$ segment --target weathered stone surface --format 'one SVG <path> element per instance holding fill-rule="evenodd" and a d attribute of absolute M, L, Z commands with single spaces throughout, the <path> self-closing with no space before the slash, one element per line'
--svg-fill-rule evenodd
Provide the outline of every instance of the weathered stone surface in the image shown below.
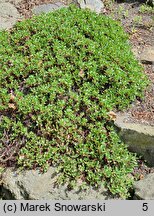
<path fill-rule="evenodd" d="M 13 4 L 17 4 L 23 1 L 24 0 L 0 0 L 1 1 L 3 1 L 8 2 Z"/>
<path fill-rule="evenodd" d="M 50 4 L 44 4 L 36 6 L 34 6 L 33 11 L 32 9 L 33 14 L 38 15 L 42 13 L 46 13 L 51 12 L 55 10 L 59 9 L 63 7 L 65 7 L 67 6 L 60 2 L 56 2 L 58 3 Z"/>
<path fill-rule="evenodd" d="M 9 0 L 0 0 L 0 3 L 4 3 L 9 2 Z"/>
<path fill-rule="evenodd" d="M 140 56 L 140 60 L 143 62 L 152 63 L 154 63 L 154 45 L 153 47 L 151 46 L 147 47 L 146 47 L 143 51 Z"/>
<path fill-rule="evenodd" d="M 138 55 L 140 55 L 139 52 L 138 48 L 137 47 L 133 47 L 132 50 L 133 53 L 135 57 L 139 60 L 140 60 L 140 56 Z"/>
<path fill-rule="evenodd" d="M 88 191 L 83 191 L 79 190 L 80 181 L 78 184 L 76 188 L 77 189 L 69 190 L 67 188 L 67 184 L 60 186 L 58 187 L 60 188 L 55 187 L 55 183 L 57 179 L 58 174 L 55 172 L 55 168 L 51 167 L 50 167 L 48 171 L 44 174 L 40 174 L 39 171 L 35 170 L 25 171 L 18 173 L 18 171 L 16 171 L 16 172 L 11 169 L 7 169 L 5 173 L 3 175 L 2 182 L 3 180 L 2 190 L 1 190 L 4 195 L 5 193 L 5 199 L 15 199 L 20 200 L 18 199 L 38 200 L 42 199 L 49 200 L 70 200 L 91 199 L 102 199 L 100 200 L 109 199 L 119 199 L 116 197 L 114 197 L 109 194 L 105 188 L 102 188 L 98 190 L 94 190 L 91 186 Z"/>
<path fill-rule="evenodd" d="M 117 116 L 115 123 L 119 130 L 119 132 L 118 132 L 121 138 L 128 146 L 129 150 L 138 154 L 142 155 L 149 165 L 150 166 L 154 166 L 154 127 L 152 126 L 147 126 L 139 124 L 128 123 L 124 122 L 124 116 Z"/>
<path fill-rule="evenodd" d="M 17 21 L 17 20 L 21 18 L 19 13 L 13 4 L 9 3 L 0 3 L 0 29 L 8 29 L 12 27 Z"/>
<path fill-rule="evenodd" d="M 149 174 L 143 179 L 134 183 L 134 191 L 135 189 L 134 199 L 145 200 L 154 200 L 154 173 L 150 173 L 152 174 Z"/>
<path fill-rule="evenodd" d="M 77 0 L 77 2 L 80 6 L 82 9 L 88 8 L 89 9 L 93 11 L 94 11 L 99 14 L 100 13 L 103 11 L 104 5 L 102 1 L 100 0 Z"/>

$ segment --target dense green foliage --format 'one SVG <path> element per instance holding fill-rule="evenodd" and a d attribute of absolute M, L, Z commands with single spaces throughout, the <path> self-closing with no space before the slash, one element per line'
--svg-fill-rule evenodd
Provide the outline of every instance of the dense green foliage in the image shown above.
<path fill-rule="evenodd" d="M 104 183 L 113 194 L 117 194 L 123 197 L 128 197 L 128 190 L 131 186 L 133 178 L 129 175 L 136 164 L 136 158 L 133 154 L 128 152 L 126 146 L 122 143 L 114 130 L 109 112 L 115 109 L 122 109 L 128 106 L 131 102 L 135 100 L 136 96 L 141 97 L 143 89 L 146 87 L 147 82 L 141 67 L 135 59 L 131 51 L 128 41 L 128 37 L 120 25 L 116 22 L 105 16 L 97 15 L 87 10 L 82 10 L 72 6 L 52 13 L 46 14 L 27 20 L 18 23 L 11 31 L 0 31 L 0 60 L 1 64 L 0 81 L 0 104 L 1 120 L 0 129 L 1 149 L 6 151 L 6 146 L 10 148 L 10 152 L 2 158 L 4 159 L 11 154 L 16 156 L 19 166 L 30 168 L 41 167 L 44 171 L 51 165 L 56 165 L 61 174 L 59 179 L 59 183 L 68 180 L 70 183 L 70 187 L 74 187 L 75 181 L 79 179 L 88 184 L 98 186 Z"/>

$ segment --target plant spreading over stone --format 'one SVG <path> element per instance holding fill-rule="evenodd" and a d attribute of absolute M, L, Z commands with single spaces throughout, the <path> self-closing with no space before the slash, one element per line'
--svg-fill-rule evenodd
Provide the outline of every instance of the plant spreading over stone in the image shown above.
<path fill-rule="evenodd" d="M 35 168 L 39 167 L 44 171 L 51 165 L 57 166 L 60 173 L 59 184 L 68 180 L 70 188 L 75 187 L 76 181 L 81 182 L 83 188 L 86 184 L 98 187 L 104 184 L 112 193 L 124 197 L 128 197 L 128 191 L 132 184 L 133 179 L 129 176 L 136 164 L 136 157 L 128 151 L 125 145 L 121 142 L 112 125 L 112 119 L 109 113 L 115 109 L 123 109 L 129 105 L 137 97 L 141 97 L 143 90 L 147 84 L 146 79 L 142 72 L 142 68 L 135 59 L 130 49 L 128 41 L 128 37 L 119 24 L 106 16 L 98 15 L 88 10 L 82 10 L 72 6 L 48 14 L 44 14 L 18 23 L 14 28 L 9 31 L 0 31 L 0 60 L 1 64 L 0 83 L 0 116 L 1 162 L 7 162 L 8 164 L 16 158 L 18 166 L 26 168 Z"/>

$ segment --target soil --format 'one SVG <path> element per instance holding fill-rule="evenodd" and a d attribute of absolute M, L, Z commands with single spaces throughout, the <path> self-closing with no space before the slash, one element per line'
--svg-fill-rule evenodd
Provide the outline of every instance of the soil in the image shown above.
<path fill-rule="evenodd" d="M 114 6 L 115 16 L 118 20 L 119 12 L 123 7 L 123 13 L 121 12 L 122 15 L 121 20 L 122 23 L 126 32 L 128 32 L 130 36 L 130 41 L 132 48 L 138 56 L 141 54 L 146 47 L 154 47 L 154 7 L 153 9 L 153 13 L 147 13 L 141 14 L 139 10 L 141 3 L 134 1 L 129 1 L 125 3 L 115 3 Z M 137 99 L 125 113 L 127 113 L 127 116 L 125 120 L 126 122 L 139 123 L 141 124 L 154 126 L 154 63 L 146 62 L 146 64 L 142 64 L 144 68 L 144 71 L 148 77 L 150 81 L 150 85 L 148 87 L 145 92 L 144 98 L 143 99 L 137 98 Z M 134 20 L 138 17 L 138 20 L 135 24 Z M 129 15 L 127 13 L 128 11 Z"/>
<path fill-rule="evenodd" d="M 122 22 L 125 30 L 129 33 L 130 37 L 130 42 L 133 50 L 135 50 L 139 55 L 143 51 L 145 47 L 154 45 L 154 13 L 146 13 L 142 14 L 138 11 L 141 5 L 142 4 L 135 1 L 125 1 L 125 3 L 118 2 L 110 3 L 110 0 L 104 0 L 105 4 L 105 8 L 103 13 L 108 16 L 111 16 L 115 19 L 117 19 Z M 150 64 L 151 63 L 143 64 L 144 71 L 148 77 L 151 82 L 149 86 L 146 90 L 144 99 L 137 98 L 137 99 L 128 110 L 124 111 L 128 114 L 126 120 L 127 122 L 131 122 L 143 124 L 150 125 L 154 126 L 154 65 Z M 19 3 L 15 4 L 16 8 L 22 16 L 22 17 L 26 19 L 32 17 L 32 8 L 36 5 L 48 3 L 62 2 L 67 5 L 73 1 L 71 0 L 23 0 Z M 138 180 L 144 178 L 145 174 L 154 173 L 154 168 L 150 168 L 146 166 L 143 160 L 138 160 L 138 166 L 134 171 L 133 175 L 138 176 Z M 135 23 L 134 19 L 135 20 L 138 15 L 138 19 Z"/>

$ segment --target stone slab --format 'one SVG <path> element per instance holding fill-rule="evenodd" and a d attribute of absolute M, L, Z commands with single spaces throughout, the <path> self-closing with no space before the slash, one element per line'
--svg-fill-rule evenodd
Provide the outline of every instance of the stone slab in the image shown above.
<path fill-rule="evenodd" d="M 152 126 L 148 126 L 139 124 L 131 123 L 124 122 L 124 120 L 125 116 L 119 115 L 117 115 L 117 117 L 115 121 L 115 125 L 118 129 L 118 131 L 119 135 L 124 142 L 124 143 L 128 145 L 129 150 L 143 156 L 144 158 L 147 162 L 149 166 L 154 166 L 154 127 Z"/>
<path fill-rule="evenodd" d="M 154 173 L 150 173 L 152 174 L 149 174 L 143 179 L 134 183 L 134 191 L 135 189 L 134 199 L 139 200 L 154 200 Z"/>
<path fill-rule="evenodd" d="M 13 27 L 13 26 L 17 21 L 17 20 L 21 18 L 19 13 L 13 4 L 9 3 L 0 3 L 0 29 L 8 29 L 12 27 Z"/>
<path fill-rule="evenodd" d="M 85 9 L 87 8 L 93 11 L 94 11 L 99 14 L 100 13 L 103 11 L 104 5 L 102 1 L 100 0 L 77 0 L 77 2 L 80 6 L 80 8 Z"/>
<path fill-rule="evenodd" d="M 93 11 L 94 11 L 99 14 L 100 13 L 103 11 L 104 5 L 102 1 L 100 0 L 77 0 L 77 2 L 80 6 L 80 8 L 85 9 L 87 8 Z"/>
<path fill-rule="evenodd" d="M 9 3 L 7 2 L 14 4 L 18 4 L 24 0 L 0 0 L 0 3 Z"/>
<path fill-rule="evenodd" d="M 56 2 L 58 3 L 50 4 L 44 4 L 36 6 L 34 6 L 34 8 L 32 10 L 33 14 L 38 15 L 42 13 L 46 13 L 51 12 L 55 10 L 59 9 L 63 7 L 65 7 L 67 6 L 60 2 Z"/>
<path fill-rule="evenodd" d="M 150 63 L 154 63 L 154 46 L 148 46 L 150 47 L 146 47 L 140 55 L 140 60 L 144 63 L 145 62 Z"/>
<path fill-rule="evenodd" d="M 74 200 L 89 199 L 87 200 L 94 199 L 98 199 L 102 200 L 109 199 L 120 199 L 117 197 L 111 196 L 109 192 L 104 188 L 103 187 L 98 190 L 94 190 L 91 186 L 85 191 L 84 189 L 83 191 L 79 189 L 80 182 L 78 183 L 77 184 L 76 188 L 72 190 L 68 190 L 67 185 L 67 184 L 62 185 L 58 187 L 54 187 L 57 180 L 58 175 L 56 172 L 54 167 L 50 167 L 48 171 L 44 174 L 40 174 L 38 170 L 32 170 L 19 172 L 18 170 L 14 171 L 10 168 L 9 168 L 3 173 L 2 180 L 3 181 L 1 193 L 0 195 L 5 195 L 5 197 L 3 198 L 10 200 L 10 199 L 23 200 Z"/>

